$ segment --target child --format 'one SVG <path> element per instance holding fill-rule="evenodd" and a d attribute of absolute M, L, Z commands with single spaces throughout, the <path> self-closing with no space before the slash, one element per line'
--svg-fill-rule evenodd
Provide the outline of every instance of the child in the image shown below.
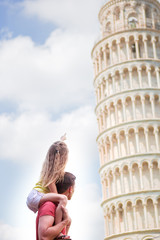
<path fill-rule="evenodd" d="M 64 176 L 64 171 L 68 158 L 68 149 L 66 144 L 62 141 L 58 141 L 54 143 L 53 143 L 49 149 L 45 160 L 43 164 L 42 169 L 40 176 L 40 180 L 32 190 L 28 196 L 27 199 L 27 205 L 32 211 L 36 213 L 39 207 L 46 201 L 57 202 L 58 204 L 56 211 L 55 220 L 55 224 L 56 224 L 62 221 L 62 211 L 61 206 L 66 206 L 67 202 L 67 198 L 65 195 L 59 194 L 57 192 L 56 183 L 62 180 Z M 60 139 L 64 140 L 64 137 Z M 62 235 L 61 233 L 60 236 Z"/>

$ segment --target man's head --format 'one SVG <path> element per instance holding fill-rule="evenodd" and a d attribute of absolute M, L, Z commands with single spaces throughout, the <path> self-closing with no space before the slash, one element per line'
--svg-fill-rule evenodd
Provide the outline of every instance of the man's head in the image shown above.
<path fill-rule="evenodd" d="M 58 193 L 66 195 L 68 198 L 68 200 L 70 200 L 74 192 L 75 182 L 76 177 L 71 173 L 67 172 L 66 172 L 65 171 L 64 178 L 63 180 L 56 183 L 57 191 Z"/>

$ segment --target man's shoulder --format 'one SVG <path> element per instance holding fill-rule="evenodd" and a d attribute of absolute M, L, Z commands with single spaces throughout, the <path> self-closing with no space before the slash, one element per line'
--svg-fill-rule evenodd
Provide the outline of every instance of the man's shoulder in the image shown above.
<path fill-rule="evenodd" d="M 46 206 L 45 207 L 49 206 L 52 207 L 56 207 L 55 203 L 54 203 L 50 201 L 48 201 L 44 202 L 41 206 L 41 207 L 44 206 L 42 207 Z"/>
<path fill-rule="evenodd" d="M 49 215 L 54 216 L 55 214 L 56 206 L 53 202 L 47 201 L 48 202 L 44 202 L 40 207 L 38 211 L 38 213 L 39 217 L 45 215 Z"/>

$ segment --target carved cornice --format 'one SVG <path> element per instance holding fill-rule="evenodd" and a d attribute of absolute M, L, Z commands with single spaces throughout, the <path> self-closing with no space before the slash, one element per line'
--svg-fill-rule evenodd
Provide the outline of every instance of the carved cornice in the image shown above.
<path fill-rule="evenodd" d="M 108 8 L 114 5 L 118 6 L 116 5 L 119 4 L 123 2 L 129 3 L 130 2 L 135 2 L 139 3 L 137 4 L 142 3 L 146 5 L 146 3 L 154 4 L 156 7 L 156 8 L 160 9 L 160 4 L 158 0 L 144 0 L 146 1 L 142 0 L 111 0 L 109 1 L 103 6 L 102 7 L 100 10 L 99 14 L 98 15 L 99 20 L 100 22 L 100 18 L 104 11 Z"/>

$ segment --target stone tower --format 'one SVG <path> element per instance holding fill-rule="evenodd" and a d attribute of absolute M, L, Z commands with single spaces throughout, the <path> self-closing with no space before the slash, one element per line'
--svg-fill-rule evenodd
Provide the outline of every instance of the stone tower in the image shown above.
<path fill-rule="evenodd" d="M 142 240 L 160 239 L 160 3 L 156 0 L 109 0 L 101 9 L 99 13 L 99 18 L 101 29 L 101 38 L 94 46 L 92 52 L 92 56 L 94 67 L 94 86 L 96 94 L 97 104 L 95 110 L 98 122 L 99 132 L 97 140 L 100 156 L 100 174 L 102 185 L 103 194 L 102 207 L 104 212 L 105 226 L 105 239 L 124 240 Z"/>

